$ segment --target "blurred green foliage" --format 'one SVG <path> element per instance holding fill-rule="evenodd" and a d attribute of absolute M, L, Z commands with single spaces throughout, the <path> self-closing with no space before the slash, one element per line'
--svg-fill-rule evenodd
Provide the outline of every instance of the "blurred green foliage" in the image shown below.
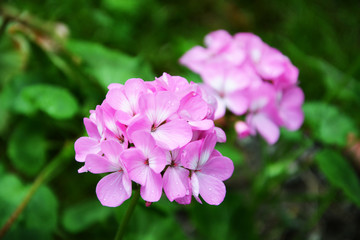
<path fill-rule="evenodd" d="M 305 123 L 298 132 L 281 131 L 280 141 L 271 147 L 257 137 L 238 142 L 231 126 L 224 126 L 229 142 L 216 146 L 224 155 L 233 159 L 235 166 L 234 176 L 227 182 L 227 196 L 223 203 L 216 207 L 194 202 L 189 206 L 181 206 L 162 199 L 147 209 L 140 200 L 129 225 L 125 239 L 328 239 L 360 239 L 360 231 L 350 227 L 360 218 L 360 141 L 359 136 L 360 110 L 360 34 L 358 30 L 360 2 L 355 0 L 281 1 L 217 1 L 213 0 L 189 1 L 140 0 L 136 1 L 38 0 L 3 0 L 0 4 L 0 227 L 4 224 L 27 194 L 31 185 L 43 169 L 51 169 L 50 178 L 37 191 L 4 239 L 112 239 L 130 201 L 115 209 L 103 207 L 96 199 L 95 188 L 100 176 L 91 174 L 79 175 L 76 170 L 82 165 L 73 160 L 74 153 L 67 147 L 85 133 L 82 119 L 103 100 L 109 83 L 122 83 L 134 76 L 150 81 L 164 72 L 185 77 L 190 81 L 200 82 L 200 77 L 179 65 L 178 59 L 192 47 L 203 43 L 204 36 L 211 31 L 223 28 L 231 33 L 248 31 L 253 32 L 288 56 L 300 70 L 300 85 L 305 93 Z M 339 209 L 335 222 L 331 214 L 331 209 Z M 55 160 L 61 164 L 51 165 Z"/>

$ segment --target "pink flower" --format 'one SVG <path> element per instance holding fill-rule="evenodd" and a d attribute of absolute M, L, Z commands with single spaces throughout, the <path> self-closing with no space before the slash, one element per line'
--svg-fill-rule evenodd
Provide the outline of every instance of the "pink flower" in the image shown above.
<path fill-rule="evenodd" d="M 213 32 L 209 34 L 205 37 L 205 44 L 208 48 L 204 48 L 200 46 L 196 46 L 190 50 L 180 59 L 180 63 L 187 66 L 193 71 L 200 74 L 204 72 L 203 70 L 207 68 L 207 69 L 221 65 L 225 62 L 227 66 L 232 65 L 238 65 L 242 63 L 245 59 L 245 53 L 237 43 L 233 41 L 233 37 L 227 32 L 223 30 L 219 30 Z"/>
<path fill-rule="evenodd" d="M 137 183 L 141 185 L 141 197 L 146 201 L 151 202 L 155 202 L 159 200 L 161 196 L 162 192 L 162 177 L 160 173 L 162 172 L 166 164 L 166 159 L 165 152 L 161 148 L 157 147 L 151 135 L 146 132 L 139 131 L 132 134 L 134 144 L 136 148 L 130 148 L 122 152 L 121 157 L 125 163 L 126 167 L 128 170 L 130 178 Z"/>
<path fill-rule="evenodd" d="M 278 112 L 276 106 L 276 93 L 275 89 L 271 84 L 267 83 L 263 83 L 258 86 L 253 88 L 249 92 L 249 96 L 251 104 L 249 108 L 249 112 L 246 117 L 246 121 L 250 129 L 251 134 L 255 135 L 257 131 L 269 144 L 274 144 L 278 139 L 280 135 L 279 125 L 276 123 L 279 121 Z"/>
<path fill-rule="evenodd" d="M 184 120 L 176 117 L 170 118 L 176 113 L 179 108 L 180 102 L 173 94 L 163 91 L 155 93 L 143 94 L 139 100 L 139 108 L 142 114 L 134 121 L 129 124 L 128 133 L 130 136 L 137 131 L 144 131 L 150 133 L 159 147 L 169 150 L 173 150 L 183 146 L 190 142 L 192 135 L 192 131 L 190 125 Z"/>
<path fill-rule="evenodd" d="M 112 87 L 106 96 L 106 99 L 109 105 L 117 111 L 118 121 L 124 124 L 128 124 L 128 123 L 139 111 L 139 104 L 138 106 L 139 97 L 145 92 L 147 92 L 147 88 L 143 80 L 138 78 L 135 78 L 127 80 L 123 87 Z"/>
<path fill-rule="evenodd" d="M 200 202 L 199 195 L 209 204 L 214 205 L 219 205 L 224 199 L 226 191 L 223 181 L 227 179 L 232 175 L 234 168 L 233 162 L 228 158 L 222 156 L 219 152 L 214 149 L 216 142 L 216 137 L 214 133 L 205 137 L 205 139 L 200 140 L 189 143 L 183 150 L 181 159 L 182 165 L 190 171 L 189 185 L 193 196 Z"/>
<path fill-rule="evenodd" d="M 188 182 L 189 170 L 182 167 L 181 162 L 181 149 L 177 149 L 167 153 L 167 164 L 168 166 L 165 171 L 163 176 L 164 190 L 166 195 L 171 202 L 177 198 L 181 198 L 185 196 L 189 190 L 188 189 Z"/>
<path fill-rule="evenodd" d="M 103 173 L 112 172 L 112 173 L 102 178 L 97 185 L 96 189 L 96 193 L 102 205 L 111 207 L 115 207 L 120 205 L 131 196 L 132 188 L 131 181 L 129 177 L 122 161 L 120 158 L 120 155 L 123 150 L 122 145 L 117 142 L 113 140 L 108 140 L 101 143 L 101 151 L 105 154 L 102 156 L 95 154 L 91 154 L 87 155 L 85 162 L 85 168 L 89 171 L 96 174 Z"/>
<path fill-rule="evenodd" d="M 301 107 L 303 103 L 304 99 L 304 94 L 302 90 L 298 87 L 292 87 L 283 90 L 285 91 L 279 92 L 280 93 L 278 106 L 279 110 L 279 114 L 281 119 L 281 124 L 288 129 L 293 131 L 299 129 L 302 124 L 304 120 L 304 115 Z"/>
<path fill-rule="evenodd" d="M 182 77 L 178 76 L 172 76 L 166 73 L 163 73 L 162 77 L 156 78 L 152 85 L 154 86 L 156 90 L 154 91 L 167 91 L 171 93 L 176 96 L 176 98 L 180 100 L 186 95 L 196 90 L 196 86 L 192 85 L 190 85 L 186 79 Z"/>
<path fill-rule="evenodd" d="M 251 132 L 250 133 L 250 129 L 248 125 L 248 124 L 244 123 L 246 122 L 241 121 L 237 121 L 235 124 L 235 129 L 239 138 L 245 138 L 249 136 Z"/>
<path fill-rule="evenodd" d="M 205 38 L 206 49 L 197 45 L 186 53 L 179 61 L 201 76 L 206 86 L 202 87 L 205 92 L 214 96 L 217 105 L 214 115 L 215 119 L 223 117 L 227 109 L 236 116 L 245 115 L 248 128 L 246 135 L 242 134 L 238 136 L 252 135 L 258 133 L 263 136 L 268 143 L 273 144 L 278 140 L 280 132 L 279 127 L 285 127 L 290 130 L 295 130 L 300 127 L 304 119 L 302 110 L 303 96 L 301 89 L 296 86 L 299 72 L 289 59 L 278 50 L 269 46 L 257 36 L 251 33 L 238 33 L 232 36 L 222 29 L 208 34 Z"/>
<path fill-rule="evenodd" d="M 93 153 L 95 154 L 101 152 L 100 146 L 100 142 L 105 138 L 104 133 L 104 123 L 102 120 L 102 111 L 100 106 L 97 106 L 95 111 L 92 111 L 90 118 L 85 118 L 83 119 L 85 127 L 89 137 L 82 137 L 78 139 L 75 143 L 75 153 L 76 151 L 75 159 L 80 162 L 84 162 L 87 155 Z"/>
<path fill-rule="evenodd" d="M 194 83 L 188 83 L 185 78 L 165 74 L 151 82 L 145 82 L 141 79 L 129 79 L 124 85 L 118 84 L 110 84 L 108 93 L 102 104 L 92 111 L 90 117 L 83 120 L 85 124 L 89 137 L 81 137 L 75 142 L 76 160 L 86 164 L 78 172 L 105 173 L 110 172 L 110 174 L 101 179 L 96 188 L 97 195 L 102 205 L 114 207 L 119 205 L 131 196 L 132 181 L 140 185 L 140 195 L 147 202 L 147 206 L 160 199 L 163 189 L 169 200 L 185 203 L 191 202 L 191 193 L 194 186 L 190 185 L 189 175 L 194 175 L 193 179 L 203 179 L 202 169 L 210 171 L 204 178 L 215 182 L 216 186 L 221 185 L 221 195 L 218 200 L 225 194 L 225 188 L 222 182 L 226 178 L 211 176 L 211 166 L 217 166 L 216 162 L 220 160 L 224 164 L 227 178 L 231 175 L 229 168 L 230 160 L 221 156 L 217 151 L 213 150 L 216 141 L 222 142 L 226 141 L 226 135 L 221 129 L 214 126 L 214 114 L 216 110 L 216 101 L 214 97 Z M 213 136 L 210 144 L 211 156 L 199 169 L 189 168 L 183 165 L 182 153 L 183 149 L 187 149 L 194 144 L 201 144 L 205 141 L 207 146 L 210 140 L 206 140 L 208 135 Z M 211 204 L 220 203 L 206 195 L 206 191 L 201 193 L 204 199 Z M 203 151 L 209 151 L 206 147 L 196 149 L 198 156 Z M 223 167 L 219 165 L 221 172 Z M 203 186 L 204 181 L 200 181 Z"/>

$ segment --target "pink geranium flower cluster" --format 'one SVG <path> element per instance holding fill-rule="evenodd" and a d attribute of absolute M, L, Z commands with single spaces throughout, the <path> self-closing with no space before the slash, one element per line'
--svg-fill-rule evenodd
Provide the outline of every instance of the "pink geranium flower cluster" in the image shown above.
<path fill-rule="evenodd" d="M 89 118 L 84 118 L 84 123 L 89 137 L 80 137 L 75 144 L 76 160 L 85 164 L 78 172 L 109 173 L 98 182 L 96 189 L 97 196 L 103 205 L 112 207 L 119 206 L 132 195 L 132 182 L 139 184 L 141 197 L 148 202 L 155 202 L 159 200 L 163 190 L 170 201 L 176 201 L 181 204 L 190 204 L 192 196 L 201 203 L 200 197 L 209 204 L 218 205 L 223 201 L 226 191 L 223 181 L 227 179 L 232 175 L 234 167 L 232 161 L 214 149 L 216 142 L 222 142 L 226 140 L 225 133 L 220 129 L 214 126 L 215 101 L 196 84 L 187 82 L 185 78 L 164 74 L 150 83 L 137 78 L 127 80 L 125 84 L 111 84 L 105 100 L 92 111 Z"/>
<path fill-rule="evenodd" d="M 238 116 L 244 116 L 244 121 L 239 120 L 234 124 L 239 137 L 244 137 L 257 132 L 263 136 L 268 143 L 273 144 L 278 140 L 280 132 L 278 127 L 284 127 L 290 130 L 296 130 L 302 125 L 304 117 L 301 107 L 304 100 L 304 94 L 298 86 L 298 70 L 285 55 L 276 49 L 271 47 L 265 43 L 257 36 L 251 33 L 238 33 L 233 36 L 222 29 L 208 34 L 205 38 L 206 47 L 196 46 L 190 50 L 180 59 L 181 63 L 200 75 L 205 83 L 204 87 L 210 93 L 216 96 L 218 107 L 215 113 L 215 120 L 225 115 L 226 108 Z"/>

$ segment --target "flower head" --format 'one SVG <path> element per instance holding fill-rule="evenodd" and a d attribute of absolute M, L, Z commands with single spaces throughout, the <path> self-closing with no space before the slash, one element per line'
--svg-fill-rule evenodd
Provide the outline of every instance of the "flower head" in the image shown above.
<path fill-rule="evenodd" d="M 196 169 L 187 165 L 188 155 L 184 154 L 192 146 L 204 141 L 205 146 L 196 150 L 201 159 L 206 159 L 202 168 L 206 173 L 205 179 L 209 179 L 221 187 L 221 193 L 214 201 L 201 189 L 201 195 L 208 204 L 220 204 L 225 195 L 224 177 L 212 176 L 209 172 L 213 165 L 219 167 L 219 171 L 225 168 L 227 178 L 232 174 L 233 168 L 232 161 L 224 157 L 214 160 L 209 154 L 215 155 L 214 147 L 217 141 L 224 142 L 226 138 L 225 133 L 214 125 L 214 114 L 216 107 L 214 98 L 195 83 L 188 83 L 185 78 L 165 74 L 151 82 L 145 82 L 141 79 L 135 78 L 127 80 L 124 85 L 118 84 L 111 84 L 105 100 L 91 112 L 90 118 L 85 118 L 84 122 L 89 136 L 80 138 L 75 142 L 76 160 L 85 163 L 78 172 L 105 173 L 110 173 L 99 181 L 96 190 L 97 195 L 102 205 L 114 207 L 119 205 L 131 196 L 132 182 L 139 184 L 141 197 L 149 204 L 158 201 L 162 195 L 163 190 L 170 201 L 175 201 L 185 204 L 190 203 L 193 186 L 189 184 L 195 177 L 189 178 L 189 176 L 200 174 L 200 183 L 204 185 L 202 173 L 196 173 L 202 169 Z M 214 161 L 222 161 L 218 165 L 210 163 Z M 200 201 L 198 194 L 194 197 Z"/>
<path fill-rule="evenodd" d="M 302 124 L 304 118 L 301 107 L 304 97 L 301 89 L 296 86 L 299 72 L 289 59 L 279 51 L 263 42 L 259 37 L 251 33 L 238 33 L 232 36 L 222 29 L 208 34 L 205 38 L 206 48 L 197 45 L 182 56 L 180 62 L 201 76 L 205 84 L 206 91 L 214 95 L 216 100 L 217 110 L 214 115 L 216 119 L 223 117 L 226 109 L 238 116 L 245 116 L 246 122 L 249 129 L 249 133 L 253 135 L 257 133 L 261 134 L 269 144 L 273 144 L 279 139 L 279 127 L 284 127 L 290 130 L 297 130 Z"/>

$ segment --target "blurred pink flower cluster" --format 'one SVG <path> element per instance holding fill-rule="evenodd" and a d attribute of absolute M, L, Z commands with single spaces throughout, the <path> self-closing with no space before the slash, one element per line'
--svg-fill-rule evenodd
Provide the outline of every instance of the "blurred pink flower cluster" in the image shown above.
<path fill-rule="evenodd" d="M 196 46 L 190 50 L 180 59 L 181 63 L 200 75 L 205 83 L 205 89 L 216 97 L 218 106 L 215 115 L 215 119 L 223 117 L 227 109 L 237 116 L 244 116 L 243 121 L 239 119 L 235 124 L 235 128 L 240 138 L 259 133 L 268 143 L 273 144 L 278 140 L 280 134 L 279 127 L 284 127 L 290 130 L 296 130 L 302 125 L 304 117 L 301 107 L 304 100 L 304 93 L 298 86 L 298 70 L 285 55 L 276 49 L 271 47 L 265 43 L 257 36 L 251 33 L 238 33 L 233 36 L 222 29 L 208 34 L 205 38 L 206 47 Z"/>
<path fill-rule="evenodd" d="M 101 179 L 97 185 L 96 192 L 100 201 L 103 205 L 112 207 L 119 206 L 132 195 L 132 181 L 140 185 L 140 195 L 146 202 L 155 202 L 159 200 L 163 190 L 170 201 L 176 201 L 181 204 L 189 204 L 193 195 L 197 201 L 201 202 L 200 197 L 209 204 L 218 205 L 223 201 L 226 191 L 223 181 L 227 179 L 232 175 L 234 167 L 232 161 L 214 149 L 216 142 L 224 142 L 226 138 L 225 133 L 219 128 L 215 127 L 213 121 L 216 108 L 216 101 L 196 84 L 187 82 L 185 78 L 164 74 L 150 83 L 137 78 L 127 80 L 125 84 L 111 84 L 105 100 L 92 111 L 89 118 L 84 118 L 84 123 L 89 137 L 81 137 L 75 142 L 76 160 L 85 164 L 78 172 L 105 173 L 110 173 Z"/>

